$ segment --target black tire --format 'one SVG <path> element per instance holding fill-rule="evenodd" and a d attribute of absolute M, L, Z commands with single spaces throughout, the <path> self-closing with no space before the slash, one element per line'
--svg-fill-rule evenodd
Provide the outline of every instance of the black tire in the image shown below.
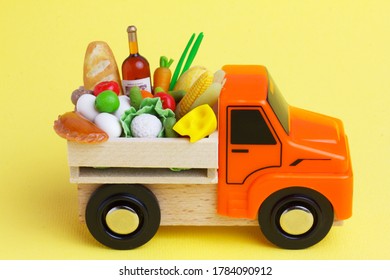
<path fill-rule="evenodd" d="M 301 187 L 292 187 L 278 191 L 271 195 L 264 201 L 259 210 L 258 217 L 258 221 L 261 229 L 265 237 L 274 244 L 282 248 L 289 249 L 303 249 L 311 246 L 322 240 L 328 233 L 332 226 L 334 219 L 333 207 L 326 197 L 314 190 Z M 312 222 L 305 232 L 297 234 L 290 233 L 283 229 L 281 222 L 281 217 L 290 210 L 288 209 L 304 209 L 312 218 Z"/>
<path fill-rule="evenodd" d="M 159 206 L 156 196 L 148 189 L 141 185 L 104 185 L 96 190 L 92 195 L 86 207 L 86 223 L 90 232 L 97 241 L 110 248 L 122 250 L 133 249 L 147 243 L 156 233 L 159 227 L 161 215 Z M 138 217 L 138 223 L 136 228 L 131 232 L 124 234 L 113 231 L 108 225 L 106 218 L 109 211 L 118 207 L 123 207 L 127 209 L 131 209 L 134 214 Z"/>

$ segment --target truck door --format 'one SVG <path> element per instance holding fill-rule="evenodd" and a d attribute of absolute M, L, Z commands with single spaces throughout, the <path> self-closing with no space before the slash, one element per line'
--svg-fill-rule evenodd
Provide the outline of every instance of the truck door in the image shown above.
<path fill-rule="evenodd" d="M 246 178 L 251 174 L 257 171 L 269 168 L 281 166 L 281 143 L 274 130 L 262 107 L 256 106 L 229 106 L 227 109 L 227 148 L 226 152 L 227 158 L 227 176 L 226 180 L 228 184 L 243 184 Z"/>

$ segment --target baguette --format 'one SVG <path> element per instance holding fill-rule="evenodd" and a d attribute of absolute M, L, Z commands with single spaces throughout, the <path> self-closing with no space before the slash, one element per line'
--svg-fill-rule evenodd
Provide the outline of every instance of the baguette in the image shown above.
<path fill-rule="evenodd" d="M 84 63 L 84 73 L 83 71 L 84 88 L 88 90 L 94 90 L 95 85 L 103 81 L 114 81 L 121 85 L 120 79 L 119 72 L 115 58 L 112 51 L 106 42 L 100 41 L 92 41 L 88 46 L 85 54 Z"/>

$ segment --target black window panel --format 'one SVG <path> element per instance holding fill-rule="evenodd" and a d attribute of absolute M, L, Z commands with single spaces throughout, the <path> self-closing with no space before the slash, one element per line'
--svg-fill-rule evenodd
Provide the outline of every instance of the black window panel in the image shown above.
<path fill-rule="evenodd" d="M 231 110 L 231 144 L 255 144 L 272 145 L 277 144 L 267 124 L 259 110 L 243 109 L 237 110 Z"/>

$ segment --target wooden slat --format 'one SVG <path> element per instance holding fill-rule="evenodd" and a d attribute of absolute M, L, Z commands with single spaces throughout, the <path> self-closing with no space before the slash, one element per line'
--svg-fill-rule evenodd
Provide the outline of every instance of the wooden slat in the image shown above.
<path fill-rule="evenodd" d="M 194 169 L 179 171 L 173 171 L 167 168 L 104 168 L 82 167 L 71 167 L 71 174 L 70 179 L 71 183 L 84 184 L 130 183 L 149 184 L 206 184 L 217 183 L 218 179 L 216 169 Z"/>
<path fill-rule="evenodd" d="M 155 138 L 151 139 L 141 138 L 116 138 L 100 144 L 82 144 L 68 141 L 68 158 L 69 166 L 111 167 L 141 167 L 158 168 L 162 167 L 175 168 L 218 168 L 218 144 L 217 131 L 207 138 L 205 138 L 195 143 L 190 143 L 187 138 Z"/>

